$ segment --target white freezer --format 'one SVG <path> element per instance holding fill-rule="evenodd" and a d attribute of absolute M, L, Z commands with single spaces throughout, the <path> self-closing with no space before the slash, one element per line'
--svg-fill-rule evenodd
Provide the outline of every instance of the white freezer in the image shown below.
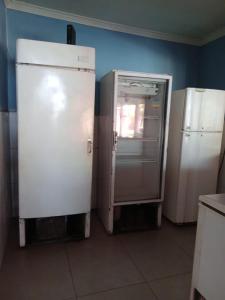
<path fill-rule="evenodd" d="M 164 215 L 172 221 L 176 223 L 196 222 L 198 209 L 198 199 L 199 195 L 216 193 L 220 154 L 221 148 L 225 101 L 225 91 L 201 90 L 189 88 L 187 90 L 175 91 L 172 96 L 168 148 L 168 155 L 165 190 Z"/>
<path fill-rule="evenodd" d="M 18 129 L 19 190 L 19 217 L 23 219 L 89 213 L 91 205 L 92 165 L 92 153 L 94 109 L 95 74 L 93 70 L 76 68 L 75 65 L 66 66 L 62 59 L 56 66 L 50 65 L 51 61 L 57 63 L 59 52 L 62 58 L 69 52 L 71 57 L 76 57 L 78 46 L 71 46 L 23 40 L 18 42 L 17 83 Z M 93 57 L 94 49 L 89 49 L 85 54 L 91 53 L 90 62 L 85 64 L 89 69 L 94 67 Z M 29 53 L 28 57 L 34 55 L 29 61 L 24 52 Z M 49 54 L 53 57 L 48 61 Z M 52 48 L 57 49 L 55 53 Z"/>

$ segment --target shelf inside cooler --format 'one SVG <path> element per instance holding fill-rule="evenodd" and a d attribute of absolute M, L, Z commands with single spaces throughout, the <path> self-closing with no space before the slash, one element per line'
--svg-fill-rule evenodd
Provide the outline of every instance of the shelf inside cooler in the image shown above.
<path fill-rule="evenodd" d="M 153 116 L 144 116 L 143 119 L 150 120 L 159 120 L 162 118 L 160 116 L 156 116 L 152 115 Z"/>
<path fill-rule="evenodd" d="M 115 188 L 114 192 L 115 202 L 128 201 L 132 201 L 156 199 L 160 198 L 160 163 L 155 160 L 143 158 L 144 159 L 122 159 L 116 161 L 115 178 Z"/>
<path fill-rule="evenodd" d="M 126 141 L 126 140 L 130 142 L 132 142 L 132 140 L 135 141 L 152 142 L 158 142 L 160 141 L 159 138 L 151 138 L 135 137 L 118 137 L 118 141 Z"/>
<path fill-rule="evenodd" d="M 114 201 L 116 203 L 121 203 L 125 204 L 127 202 L 131 203 L 154 202 L 158 202 L 154 200 L 159 198 L 159 193 L 153 194 L 151 195 L 147 189 L 144 192 L 142 188 L 138 189 L 132 189 L 132 192 L 130 193 L 126 193 L 126 192 L 118 194 L 118 196 L 116 193 Z"/>
<path fill-rule="evenodd" d="M 126 160 L 131 162 L 138 161 L 155 162 L 159 161 L 160 155 L 159 148 L 160 150 L 160 143 L 159 139 L 148 139 L 137 138 L 133 139 L 119 139 L 118 141 L 116 155 L 116 162 L 121 162 L 121 160 Z"/>
<path fill-rule="evenodd" d="M 149 159 L 143 156 L 126 155 L 117 155 L 116 158 L 117 162 L 128 163 L 135 163 L 133 162 L 137 163 L 142 162 L 157 163 L 157 160 L 151 159 Z"/>

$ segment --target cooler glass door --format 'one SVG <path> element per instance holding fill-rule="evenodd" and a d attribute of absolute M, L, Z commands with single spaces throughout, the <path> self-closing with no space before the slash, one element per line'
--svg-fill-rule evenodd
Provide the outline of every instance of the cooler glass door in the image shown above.
<path fill-rule="evenodd" d="M 167 88 L 167 81 L 147 78 L 137 78 L 133 77 L 119 76 L 118 81 L 118 89 L 116 108 L 116 130 L 115 134 L 116 142 L 115 173 L 114 202 L 134 201 L 156 199 L 160 198 L 161 182 L 161 174 L 162 162 L 165 110 L 165 103 Z"/>

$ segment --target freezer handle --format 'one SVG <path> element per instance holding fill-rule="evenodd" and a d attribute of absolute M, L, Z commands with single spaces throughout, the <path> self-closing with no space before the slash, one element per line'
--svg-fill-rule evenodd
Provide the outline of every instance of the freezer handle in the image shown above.
<path fill-rule="evenodd" d="M 87 146 L 87 150 L 88 154 L 91 154 L 92 152 L 92 146 L 93 144 L 91 139 L 88 139 Z"/>

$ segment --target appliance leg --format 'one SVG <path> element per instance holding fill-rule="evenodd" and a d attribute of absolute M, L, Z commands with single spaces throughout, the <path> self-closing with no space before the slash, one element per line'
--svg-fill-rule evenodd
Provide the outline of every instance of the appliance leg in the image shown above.
<path fill-rule="evenodd" d="M 21 219 L 20 217 L 19 222 L 19 243 L 20 247 L 25 247 L 26 243 L 26 239 L 25 226 L 25 219 Z"/>
<path fill-rule="evenodd" d="M 195 289 L 192 287 L 191 287 L 190 300 L 194 300 L 195 298 Z"/>
<path fill-rule="evenodd" d="M 205 300 L 205 298 L 201 296 L 193 286 L 191 287 L 190 300 Z"/>
<path fill-rule="evenodd" d="M 112 208 L 109 210 L 109 214 L 108 227 L 108 232 L 109 234 L 113 234 L 114 217 L 114 208 Z"/>
<path fill-rule="evenodd" d="M 162 212 L 162 204 L 160 204 L 162 203 L 158 204 L 157 215 L 157 227 L 160 228 L 161 226 Z"/>
<path fill-rule="evenodd" d="M 89 238 L 90 236 L 90 213 L 91 212 L 85 214 L 85 238 Z"/>

